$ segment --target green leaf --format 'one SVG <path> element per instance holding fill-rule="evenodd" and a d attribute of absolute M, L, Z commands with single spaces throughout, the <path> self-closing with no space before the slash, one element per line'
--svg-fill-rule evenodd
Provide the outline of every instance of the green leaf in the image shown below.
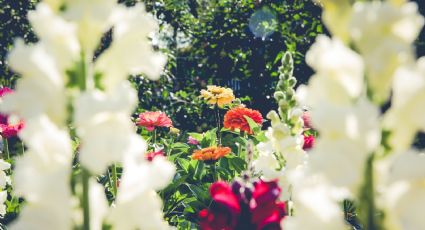
<path fill-rule="evenodd" d="M 247 121 L 251 130 L 255 133 L 259 132 L 261 130 L 261 126 L 259 125 L 249 117 L 244 115 L 244 117 Z"/>
<path fill-rule="evenodd" d="M 195 166 L 195 171 L 193 177 L 196 181 L 196 179 L 202 180 L 202 174 L 206 174 L 204 172 L 205 165 L 203 161 L 197 161 L 196 168 Z"/>
<path fill-rule="evenodd" d="M 177 161 L 178 163 L 185 172 L 187 173 L 189 172 L 190 162 L 190 161 L 183 158 L 178 158 Z"/>

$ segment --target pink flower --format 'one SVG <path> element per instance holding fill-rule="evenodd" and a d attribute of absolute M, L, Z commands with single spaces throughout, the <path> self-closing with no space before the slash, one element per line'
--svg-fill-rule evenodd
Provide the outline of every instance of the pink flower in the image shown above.
<path fill-rule="evenodd" d="M 7 87 L 2 87 L 4 88 L 0 88 L 0 97 L 2 97 L 7 94 L 13 93 L 13 90 Z"/>
<path fill-rule="evenodd" d="M 154 111 L 156 112 L 146 112 L 139 114 L 139 118 L 137 122 L 136 123 L 137 125 L 145 127 L 148 131 L 152 131 L 157 127 L 172 127 L 173 125 L 171 120 L 165 113 L 158 111 Z"/>
<path fill-rule="evenodd" d="M 304 143 L 303 148 L 304 150 L 308 150 L 311 149 L 314 145 L 315 139 L 313 135 L 309 135 L 309 136 L 304 135 Z"/>
<path fill-rule="evenodd" d="M 2 137 L 6 138 L 10 138 L 16 136 L 17 136 L 18 132 L 24 127 L 24 125 L 23 121 L 19 121 L 18 123 L 14 124 L 10 124 L 8 120 L 9 120 L 9 117 L 5 114 L 1 114 L 0 112 L 0 132 Z M 13 90 L 7 87 L 4 87 L 0 89 L 0 98 L 8 94 L 14 93 L 13 92 Z"/>
<path fill-rule="evenodd" d="M 191 136 L 189 136 L 187 142 L 189 144 L 194 145 L 198 145 L 199 143 L 200 142 Z"/>
<path fill-rule="evenodd" d="M 306 111 L 304 111 L 302 117 L 302 118 L 304 122 L 304 129 L 311 129 L 312 127 L 311 123 L 311 119 L 310 112 Z"/>
<path fill-rule="evenodd" d="M 21 121 L 17 124 L 0 124 L 0 128 L 1 136 L 3 136 L 5 138 L 10 138 L 16 136 L 17 136 L 18 132 L 24 127 L 24 125 L 23 121 Z"/>
<path fill-rule="evenodd" d="M 157 151 L 153 151 L 146 154 L 145 157 L 148 161 L 153 161 L 153 159 L 159 156 L 163 156 L 161 157 L 165 156 L 165 153 L 163 149 L 161 149 Z"/>

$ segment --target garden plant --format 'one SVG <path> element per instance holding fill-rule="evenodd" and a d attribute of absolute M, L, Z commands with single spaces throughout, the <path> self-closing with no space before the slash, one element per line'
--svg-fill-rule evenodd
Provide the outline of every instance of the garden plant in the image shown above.
<path fill-rule="evenodd" d="M 425 203 L 425 156 L 419 140 L 425 131 L 425 120 L 422 114 L 425 103 L 425 57 L 417 57 L 416 45 L 425 21 L 416 2 L 405 0 L 380 0 L 253 1 L 247 0 L 181 1 L 46 0 L 27 2 L 28 15 L 20 15 L 25 36 L 2 48 L 2 75 L 0 93 L 0 133 L 2 142 L 0 160 L 0 229 L 36 230 L 183 229 L 223 230 L 319 229 L 412 230 L 425 229 L 425 220 L 421 212 Z M 183 66 L 178 60 L 182 52 L 187 59 Z"/>

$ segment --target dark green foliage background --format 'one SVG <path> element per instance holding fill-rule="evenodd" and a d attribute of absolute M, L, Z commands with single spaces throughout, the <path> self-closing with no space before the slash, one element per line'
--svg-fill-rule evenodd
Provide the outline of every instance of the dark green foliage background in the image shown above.
<path fill-rule="evenodd" d="M 183 130 L 201 131 L 207 129 L 215 120 L 197 97 L 200 89 L 209 84 L 216 84 L 233 88 L 237 96 L 242 98 L 248 106 L 261 111 L 263 115 L 276 106 L 271 96 L 277 80 L 278 59 L 285 50 L 293 51 L 295 62 L 295 75 L 300 83 L 305 83 L 312 72 L 304 63 L 304 55 L 318 33 L 327 33 L 320 21 L 321 9 L 309 0 L 154 0 L 120 0 L 127 5 L 133 5 L 139 1 L 145 2 L 148 10 L 157 16 L 163 29 L 170 25 L 174 28 L 170 35 L 163 38 L 169 43 L 160 50 L 170 57 L 163 76 L 158 82 L 151 82 L 136 76 L 133 82 L 139 88 L 140 110 L 162 110 L 171 116 L 177 127 Z M 37 0 L 0 0 L 0 85 L 13 86 L 16 76 L 7 66 L 6 57 L 16 37 L 22 37 L 27 42 L 35 42 L 37 37 L 33 34 L 26 18 L 27 11 L 33 8 Z M 256 38 L 249 28 L 249 18 L 260 9 L 274 14 L 277 26 L 272 34 L 264 38 Z M 178 32 L 191 37 L 190 45 L 183 48 L 178 47 L 176 39 Z M 417 42 L 419 56 L 425 55 L 425 33 L 423 30 Z M 101 47 L 109 46 L 110 40 L 107 35 L 102 41 Z M 424 14 L 425 8 L 419 4 L 421 13 Z"/>
<path fill-rule="evenodd" d="M 204 88 L 209 84 L 214 84 L 230 87 L 235 91 L 236 96 L 241 98 L 249 107 L 260 110 L 264 116 L 271 109 L 276 106 L 272 96 L 277 80 L 277 69 L 280 62 L 280 58 L 284 51 L 289 50 L 294 53 L 297 68 L 295 74 L 300 82 L 305 82 L 312 71 L 304 64 L 304 54 L 318 33 L 324 33 L 320 20 L 321 9 L 309 0 L 296 0 L 284 1 L 268 0 L 262 1 L 244 0 L 180 1 L 172 0 L 154 1 L 146 0 L 147 9 L 162 19 L 161 28 L 171 25 L 174 29 L 172 35 L 168 37 L 169 45 L 165 51 L 170 57 L 165 76 L 158 82 L 149 84 L 144 81 L 138 82 L 140 91 L 142 108 L 166 109 L 180 128 L 198 131 L 205 130 L 213 123 L 213 119 L 205 105 L 200 104 L 198 97 L 200 89 Z M 275 17 L 276 26 L 270 36 L 263 38 L 254 36 L 248 25 L 251 16 L 262 9 Z M 179 32 L 191 37 L 191 44 L 184 48 L 178 48 L 176 38 Z M 128 5 L 134 3 L 127 0 Z"/>

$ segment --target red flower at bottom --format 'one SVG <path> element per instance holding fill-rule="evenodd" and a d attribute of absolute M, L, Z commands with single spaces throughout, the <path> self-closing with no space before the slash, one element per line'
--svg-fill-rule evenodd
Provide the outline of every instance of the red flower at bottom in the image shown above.
<path fill-rule="evenodd" d="M 304 150 L 308 150 L 310 149 L 314 146 L 315 138 L 313 135 L 304 135 L 304 143 L 303 148 Z"/>
<path fill-rule="evenodd" d="M 211 185 L 210 192 L 213 202 L 209 209 L 204 209 L 199 213 L 201 229 L 206 230 L 249 230 L 272 229 L 281 229 L 280 224 L 281 220 L 286 216 L 286 212 L 285 203 L 277 201 L 281 191 L 276 181 L 266 182 L 261 181 L 254 183 L 254 187 L 243 185 L 238 182 L 234 182 L 231 186 L 224 182 L 217 182 Z"/>

